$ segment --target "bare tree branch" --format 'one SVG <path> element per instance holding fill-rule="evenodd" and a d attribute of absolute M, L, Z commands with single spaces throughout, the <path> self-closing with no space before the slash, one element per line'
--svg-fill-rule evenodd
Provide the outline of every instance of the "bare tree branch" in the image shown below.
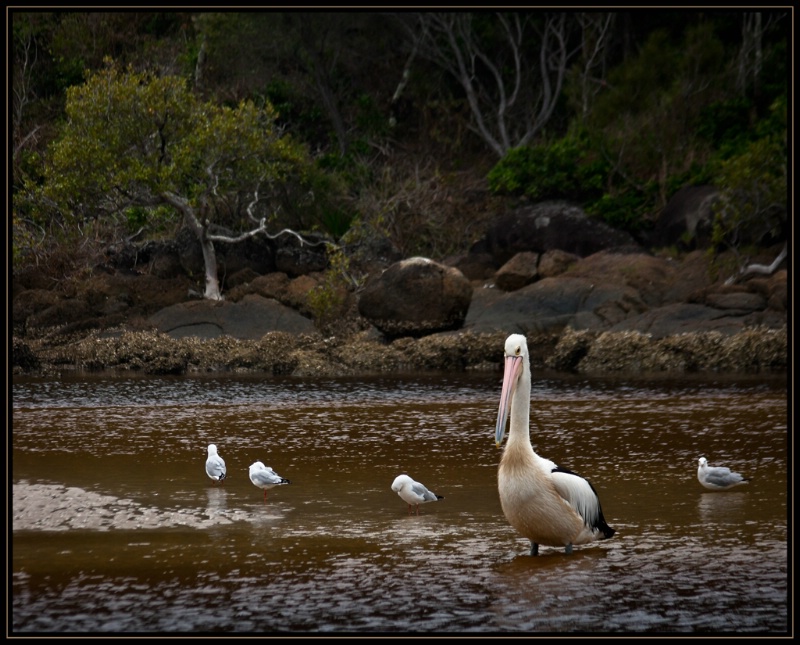
<path fill-rule="evenodd" d="M 476 15 L 466 12 L 431 13 L 417 13 L 413 23 L 405 22 L 412 45 L 419 55 L 429 60 L 454 77 L 463 88 L 472 118 L 469 127 L 501 158 L 511 149 L 529 143 L 544 127 L 554 112 L 569 62 L 578 51 L 569 51 L 569 35 L 572 24 L 565 14 L 498 13 L 493 15 L 497 28 L 491 38 L 481 37 L 475 25 Z M 530 51 L 530 42 L 538 42 L 538 52 Z"/>
<path fill-rule="evenodd" d="M 787 243 L 784 243 L 783 249 L 770 265 L 766 265 L 754 263 L 742 267 L 737 275 L 729 277 L 725 282 L 726 285 L 733 284 L 753 274 L 763 274 L 770 275 L 774 273 L 787 256 Z"/>

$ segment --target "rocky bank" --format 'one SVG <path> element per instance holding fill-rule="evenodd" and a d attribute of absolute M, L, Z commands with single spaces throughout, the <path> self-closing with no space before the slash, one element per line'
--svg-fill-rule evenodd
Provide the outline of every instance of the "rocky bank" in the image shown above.
<path fill-rule="evenodd" d="M 14 374 L 55 373 L 72 370 L 133 370 L 151 374 L 253 371 L 272 375 L 333 376 L 409 371 L 497 370 L 501 366 L 503 341 L 510 332 L 528 336 L 533 369 L 590 374 L 785 374 L 788 368 L 787 309 L 788 297 L 786 259 L 765 270 L 779 256 L 781 245 L 763 248 L 750 262 L 761 269 L 745 274 L 734 260 L 720 255 L 713 263 L 705 249 L 679 249 L 673 240 L 659 240 L 661 252 L 590 220 L 573 206 L 557 203 L 523 208 L 502 217 L 468 253 L 448 259 L 402 258 L 384 243 L 361 255 L 347 248 L 362 279 L 351 289 L 331 282 L 324 255 L 301 247 L 221 249 L 220 257 L 225 276 L 225 301 L 213 302 L 196 298 L 197 283 L 188 276 L 203 274 L 191 242 L 119 250 L 83 281 L 66 289 L 52 289 L 33 273 L 15 275 L 12 284 L 12 361 Z M 674 236 L 686 240 L 685 230 L 672 228 Z M 696 226 L 698 215 L 694 211 L 685 217 Z"/>

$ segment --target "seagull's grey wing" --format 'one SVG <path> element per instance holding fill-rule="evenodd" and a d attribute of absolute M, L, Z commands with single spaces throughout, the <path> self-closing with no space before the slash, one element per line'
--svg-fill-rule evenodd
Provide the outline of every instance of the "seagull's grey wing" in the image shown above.
<path fill-rule="evenodd" d="M 705 479 L 707 483 L 718 486 L 727 486 L 738 483 L 745 479 L 740 474 L 732 472 L 728 467 L 712 467 L 707 470 L 706 477 Z"/>
<path fill-rule="evenodd" d="M 207 459 L 206 464 L 206 472 L 211 477 L 217 478 L 226 473 L 226 470 L 224 462 L 221 458 L 212 456 Z"/>
<path fill-rule="evenodd" d="M 423 485 L 417 482 L 415 482 L 412 487 L 412 490 L 414 494 L 420 497 L 425 501 L 437 501 L 438 497 L 436 494 L 429 490 Z"/>
<path fill-rule="evenodd" d="M 258 470 L 254 473 L 253 477 L 257 483 L 257 485 L 262 485 L 277 484 L 281 482 L 281 478 L 275 474 L 272 470 L 268 468 Z"/>

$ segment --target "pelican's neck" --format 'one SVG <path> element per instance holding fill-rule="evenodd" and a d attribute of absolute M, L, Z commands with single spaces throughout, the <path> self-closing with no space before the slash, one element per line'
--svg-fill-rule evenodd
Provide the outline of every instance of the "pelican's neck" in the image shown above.
<path fill-rule="evenodd" d="M 525 357 L 521 376 L 520 377 L 511 402 L 509 437 L 509 443 L 515 443 L 520 442 L 527 445 L 531 448 L 529 423 L 530 415 L 531 377 L 529 362 Z"/>

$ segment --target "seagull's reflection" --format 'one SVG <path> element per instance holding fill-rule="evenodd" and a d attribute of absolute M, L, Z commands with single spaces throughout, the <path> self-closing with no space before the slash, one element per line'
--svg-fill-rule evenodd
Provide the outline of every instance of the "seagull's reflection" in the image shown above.
<path fill-rule="evenodd" d="M 730 492 L 720 491 L 718 492 L 710 492 L 701 494 L 698 504 L 698 508 L 701 520 L 704 522 L 718 522 L 722 521 L 734 523 L 744 521 L 745 503 L 749 495 L 744 492 Z"/>
<path fill-rule="evenodd" d="M 228 493 L 226 489 L 222 487 L 208 487 L 206 490 L 208 498 L 207 513 L 210 517 L 224 512 L 227 508 L 227 497 Z"/>

